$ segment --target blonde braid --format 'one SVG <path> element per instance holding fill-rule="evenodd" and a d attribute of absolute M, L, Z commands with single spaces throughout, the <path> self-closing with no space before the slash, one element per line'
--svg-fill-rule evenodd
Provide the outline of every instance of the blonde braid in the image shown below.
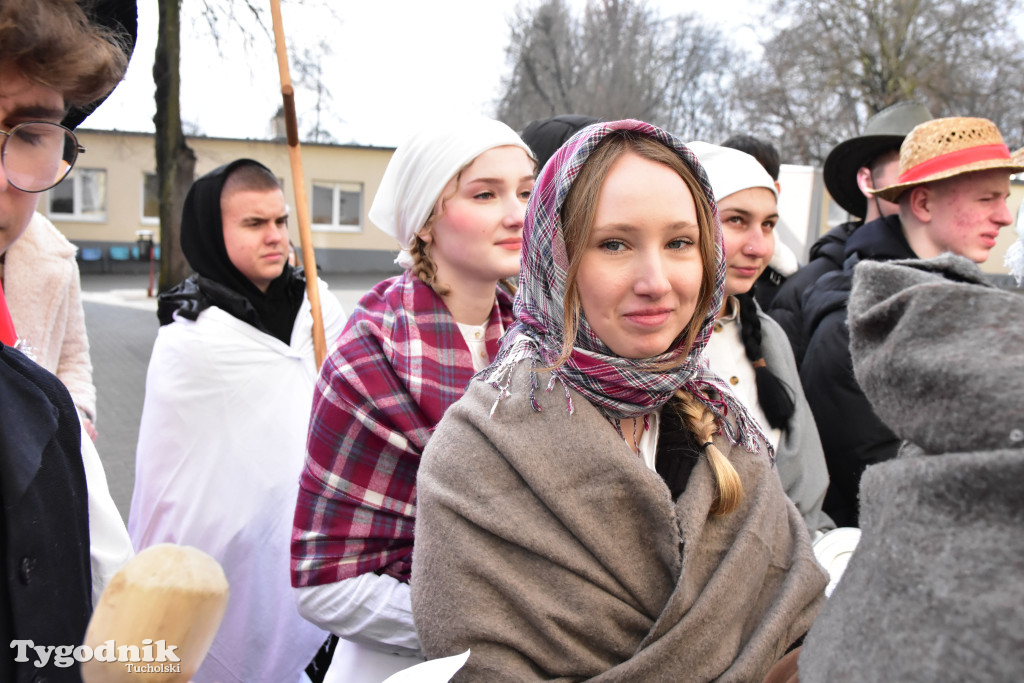
<path fill-rule="evenodd" d="M 733 512 L 741 502 L 743 495 L 742 483 L 738 473 L 730 461 L 713 443 L 713 436 L 719 429 L 712 411 L 687 392 L 680 390 L 676 392 L 678 410 L 680 415 L 701 444 L 707 444 L 704 449 L 716 483 L 717 494 L 710 510 L 712 515 L 724 515 Z"/>
<path fill-rule="evenodd" d="M 450 288 L 437 283 L 437 268 L 427 252 L 427 244 L 418 234 L 409 250 L 413 260 L 412 272 L 425 284 L 433 289 L 436 293 L 442 297 L 450 293 Z M 433 219 L 428 220 L 428 228 Z"/>

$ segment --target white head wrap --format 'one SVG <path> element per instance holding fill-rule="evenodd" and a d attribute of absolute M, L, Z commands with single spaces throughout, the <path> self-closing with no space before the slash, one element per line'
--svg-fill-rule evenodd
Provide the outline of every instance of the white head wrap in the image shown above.
<path fill-rule="evenodd" d="M 1024 205 L 1022 205 L 1018 211 L 1015 228 L 1018 235 L 1018 240 L 1009 247 L 1004 257 L 1004 261 L 1005 265 L 1016 279 L 1018 286 L 1024 286 L 1024 221 Z"/>
<path fill-rule="evenodd" d="M 706 172 L 717 202 L 739 191 L 754 187 L 763 187 L 770 190 L 777 198 L 778 194 L 773 180 L 766 170 L 753 156 L 736 149 L 719 146 L 704 142 L 695 141 L 686 144 L 698 158 L 699 162 Z"/>
<path fill-rule="evenodd" d="M 535 158 L 529 148 L 511 128 L 502 122 L 481 117 L 474 117 L 447 121 L 421 129 L 399 146 L 389 162 L 368 214 L 370 220 L 383 231 L 397 239 L 402 249 L 395 262 L 404 268 L 411 268 L 412 260 L 409 250 L 416 234 L 425 224 L 443 189 L 454 176 L 483 152 L 499 146 L 516 146 L 522 148 L 530 158 Z"/>

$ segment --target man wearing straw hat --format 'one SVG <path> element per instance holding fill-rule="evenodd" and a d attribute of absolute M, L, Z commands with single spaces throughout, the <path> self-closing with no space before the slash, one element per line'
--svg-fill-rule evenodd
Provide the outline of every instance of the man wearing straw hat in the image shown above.
<path fill-rule="evenodd" d="M 196 273 L 160 297 L 158 315 L 162 324 L 150 360 L 136 455 L 135 483 L 127 528 L 138 551 L 162 541 L 192 545 L 214 557 L 222 565 L 231 589 L 225 616 L 207 656 L 193 678 L 196 683 L 296 682 L 329 635 L 301 617 L 292 597 L 288 555 L 292 517 L 304 458 L 311 399 L 318 370 L 313 352 L 312 317 L 303 270 L 288 265 L 288 209 L 276 175 L 257 160 L 239 159 L 209 172 L 194 182 L 185 199 L 181 228 L 182 251 Z M 320 281 L 326 337 L 333 340 L 341 331 L 345 319 L 339 303 Z"/>
<path fill-rule="evenodd" d="M 109 493 L 100 460 L 82 426 L 69 392 L 58 379 L 18 350 L 18 335 L 0 286 L 0 553 L 0 644 L 10 652 L 0 663 L 0 681 L 81 681 L 78 664 L 35 666 L 36 656 L 18 658 L 10 643 L 32 641 L 42 649 L 80 645 L 95 599 L 107 579 L 132 554 L 129 541 Z M 72 130 L 122 79 L 135 38 L 135 2 L 92 3 L 85 10 L 72 0 L 0 0 L 0 259 L 30 225 L 40 194 L 63 180 L 82 151 Z"/>
<path fill-rule="evenodd" d="M 899 172 L 899 149 L 906 135 L 916 126 L 933 118 L 926 106 L 920 102 L 910 101 L 895 104 L 877 113 L 868 120 L 862 135 L 845 140 L 834 147 L 825 160 L 823 171 L 824 181 L 829 194 L 850 216 L 850 220 L 834 227 L 816 241 L 810 249 L 810 261 L 782 283 L 768 309 L 768 314 L 781 325 L 789 338 L 798 366 L 802 361 L 807 341 L 804 333 L 802 298 L 804 291 L 826 273 L 841 269 L 845 260 L 844 251 L 846 241 L 857 228 L 883 216 L 898 213 L 897 205 L 872 195 L 870 191 L 893 183 Z"/>
<path fill-rule="evenodd" d="M 808 346 L 800 371 L 806 394 L 818 424 L 831 481 L 823 509 L 841 526 L 858 526 L 857 494 L 861 474 L 866 466 L 895 457 L 900 441 L 876 416 L 854 377 L 849 349 L 846 306 L 855 265 L 861 260 L 884 261 L 898 259 L 932 258 L 951 251 L 979 263 L 986 261 L 1001 228 L 1013 222 L 1007 203 L 1011 173 L 1024 170 L 1024 159 L 1011 155 L 995 125 L 984 118 L 952 117 L 927 121 L 914 128 L 901 145 L 898 178 L 885 186 L 871 191 L 872 195 L 899 205 L 899 214 L 879 218 L 858 228 L 845 243 L 843 269 L 826 275 L 806 290 L 803 299 Z"/>

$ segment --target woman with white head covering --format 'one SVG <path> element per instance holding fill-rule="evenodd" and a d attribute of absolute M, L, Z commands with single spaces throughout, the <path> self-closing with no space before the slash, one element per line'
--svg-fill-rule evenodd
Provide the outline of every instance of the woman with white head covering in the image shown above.
<path fill-rule="evenodd" d="M 499 122 L 483 118 L 448 122 L 416 133 L 394 152 L 369 213 L 371 220 L 399 241 L 403 274 L 381 282 L 363 297 L 322 367 L 316 390 L 292 540 L 292 577 L 303 616 L 341 637 L 327 680 L 379 680 L 416 662 L 421 651 L 408 604 L 415 512 L 415 480 L 422 451 L 444 411 L 462 395 L 473 374 L 487 365 L 497 352 L 500 337 L 512 321 L 511 292 L 501 282 L 518 274 L 525 208 L 534 183 L 535 165 L 529 150 L 513 130 Z"/>
<path fill-rule="evenodd" d="M 800 511 L 812 535 L 833 529 L 835 525 L 821 509 L 828 483 L 827 467 L 815 422 L 804 395 L 790 344 L 781 327 L 761 310 L 754 298 L 752 287 L 771 260 L 774 250 L 774 228 L 778 221 L 777 192 L 773 179 L 754 157 L 739 150 L 693 141 L 689 146 L 707 172 L 719 210 L 724 238 L 726 267 L 725 298 L 704 353 L 713 371 L 729 381 L 730 388 L 756 418 L 776 449 L 777 465 L 784 489 Z"/>

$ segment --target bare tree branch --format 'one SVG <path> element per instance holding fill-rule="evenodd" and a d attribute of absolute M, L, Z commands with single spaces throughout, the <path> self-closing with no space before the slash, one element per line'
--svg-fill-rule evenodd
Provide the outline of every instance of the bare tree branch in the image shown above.
<path fill-rule="evenodd" d="M 756 133 L 780 141 L 784 158 L 805 163 L 820 163 L 834 144 L 860 132 L 869 116 L 896 102 L 911 99 L 922 99 L 936 116 L 961 115 L 982 116 L 994 120 L 1012 147 L 1024 141 L 1020 112 L 1024 109 L 1024 42 L 1015 27 L 1021 14 L 1020 2 L 994 0 L 776 0 L 771 9 L 781 28 L 763 43 L 765 62 L 744 83 L 744 116 Z"/>
<path fill-rule="evenodd" d="M 733 71 L 744 68 L 744 56 L 729 48 L 718 29 L 701 22 L 693 15 L 663 19 L 641 0 L 591 0 L 577 19 L 564 0 L 544 0 L 533 9 L 520 6 L 510 25 L 511 40 L 506 52 L 511 72 L 504 80 L 505 92 L 497 107 L 498 117 L 519 129 L 533 119 L 568 113 L 586 114 L 607 120 L 635 117 L 659 124 L 681 136 L 720 140 L 731 134 L 734 119 L 725 88 L 734 81 Z"/>

